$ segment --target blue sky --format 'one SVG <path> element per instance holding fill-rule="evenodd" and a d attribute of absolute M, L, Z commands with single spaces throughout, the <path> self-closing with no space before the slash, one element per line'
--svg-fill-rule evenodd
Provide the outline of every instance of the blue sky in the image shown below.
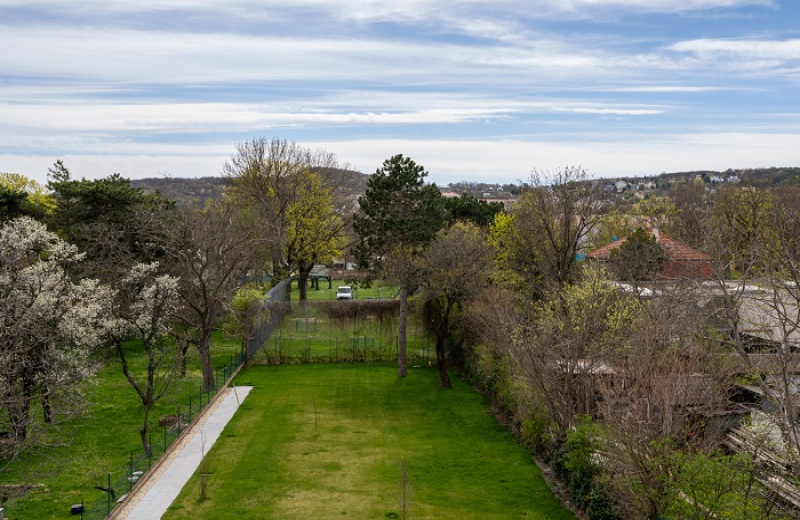
<path fill-rule="evenodd" d="M 800 165 L 800 3 L 795 0 L 448 0 L 297 0 L 0 0 L 0 171 L 20 172 L 42 182 L 55 159 L 63 159 L 76 177 L 99 178 L 118 171 L 128 178 L 217 175 L 236 144 L 256 137 L 281 138 L 334 153 L 342 164 L 370 174 L 389 156 L 402 152 L 425 166 L 438 185 L 461 180 L 512 182 L 527 178 L 534 168 L 543 171 L 580 164 L 593 176 L 650 175 L 670 171 Z"/>

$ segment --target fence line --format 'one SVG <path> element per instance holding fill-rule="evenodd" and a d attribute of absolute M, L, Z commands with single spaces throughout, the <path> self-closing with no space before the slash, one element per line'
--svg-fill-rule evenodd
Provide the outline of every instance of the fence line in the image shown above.
<path fill-rule="evenodd" d="M 148 472 L 165 454 L 182 433 L 213 399 L 219 390 L 223 388 L 245 361 L 244 353 L 231 357 L 228 364 L 215 374 L 215 388 L 210 390 L 199 389 L 197 393 L 188 396 L 188 400 L 172 415 L 162 417 L 158 429 L 150 432 L 148 441 L 151 449 L 151 454 L 131 452 L 125 468 L 114 474 L 107 473 L 103 483 L 90 491 L 90 496 L 105 495 L 83 503 L 83 511 L 79 517 L 83 520 L 102 520 L 108 518 L 117 508 L 138 483 L 144 479 Z"/>
<path fill-rule="evenodd" d="M 248 358 L 252 358 L 256 353 L 260 349 L 266 344 L 274 330 L 280 327 L 282 322 L 282 318 L 289 304 L 289 295 L 293 278 L 287 278 L 276 285 L 266 294 L 258 310 L 258 316 L 257 320 L 258 324 L 254 333 L 246 342 L 246 350 Z"/>

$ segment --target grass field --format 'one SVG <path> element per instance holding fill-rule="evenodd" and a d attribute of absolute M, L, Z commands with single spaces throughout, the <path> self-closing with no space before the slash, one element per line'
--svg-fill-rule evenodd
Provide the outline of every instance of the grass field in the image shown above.
<path fill-rule="evenodd" d="M 354 290 L 354 296 L 356 299 L 391 298 L 395 298 L 399 290 L 397 286 L 387 284 L 382 281 L 373 281 L 370 287 L 361 287 L 357 285 L 353 285 L 341 279 L 332 279 L 330 289 L 327 281 L 320 280 L 319 284 L 319 290 L 309 286 L 307 290 L 307 298 L 309 301 L 330 300 L 335 300 L 338 286 L 343 285 L 351 285 Z M 296 280 L 292 283 L 290 297 L 292 301 L 296 301 L 299 296 L 298 282 Z"/>
<path fill-rule="evenodd" d="M 195 475 L 163 518 L 171 520 L 205 518 L 219 520 L 232 519 L 401 518 L 397 497 L 400 479 L 399 464 L 407 461 L 411 490 L 409 519 L 575 519 L 552 494 L 529 455 L 487 411 L 487 400 L 458 378 L 452 391 L 441 390 L 435 368 L 411 368 L 408 378 L 398 379 L 392 364 L 354 364 L 348 365 L 302 365 L 250 368 L 237 378 L 236 384 L 256 386 L 206 458 L 207 500 L 199 500 L 201 476 Z"/>
<path fill-rule="evenodd" d="M 87 406 L 85 415 L 72 419 L 68 427 L 73 437 L 67 445 L 45 448 L 18 461 L 6 472 L 0 474 L 0 484 L 36 483 L 36 488 L 21 498 L 6 503 L 6 516 L 12 520 L 23 519 L 41 520 L 70 518 L 70 505 L 85 501 L 89 509 L 96 505 L 105 512 L 104 503 L 106 494 L 94 488 L 99 485 L 105 486 L 110 472 L 118 496 L 128 491 L 125 475 L 132 454 L 141 454 L 142 448 L 139 436 L 143 415 L 141 401 L 125 378 L 117 362 L 112 356 L 84 388 Z M 193 354 L 188 360 L 188 373 L 186 378 L 174 387 L 170 393 L 157 403 L 151 415 L 153 433 L 152 442 L 156 455 L 163 451 L 163 428 L 157 427 L 160 415 L 188 412 L 188 396 L 194 394 L 195 413 L 198 403 L 201 378 L 197 356 Z M 214 367 L 226 365 L 231 355 L 239 353 L 240 342 L 221 333 L 214 333 Z M 143 368 L 144 357 L 136 354 L 137 346 L 131 345 L 129 351 L 132 369 L 138 371 Z M 85 519 L 104 518 L 105 514 L 97 516 L 92 509 Z M 169 433 L 170 442 L 177 434 Z"/>

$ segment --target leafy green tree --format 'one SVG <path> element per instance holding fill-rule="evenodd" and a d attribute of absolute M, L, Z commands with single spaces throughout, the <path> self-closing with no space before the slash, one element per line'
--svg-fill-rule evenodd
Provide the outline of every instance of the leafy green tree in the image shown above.
<path fill-rule="evenodd" d="M 553 287 L 563 286 L 575 280 L 578 254 L 584 247 L 583 238 L 590 235 L 601 218 L 604 209 L 599 203 L 598 187 L 590 182 L 585 171 L 578 167 L 566 167 L 544 174 L 534 171 L 531 177 L 530 187 L 525 190 L 511 209 L 511 229 L 514 240 L 508 242 L 508 246 L 516 250 L 508 257 L 521 263 L 512 262 L 508 267 L 516 270 L 528 286 L 528 290 L 537 296 L 541 296 Z M 534 266 L 530 265 L 530 258 L 535 260 Z"/>
<path fill-rule="evenodd" d="M 436 338 L 436 349 L 437 365 L 443 388 L 452 388 L 447 369 L 448 341 L 451 333 L 452 317 L 457 308 L 463 305 L 489 283 L 489 277 L 491 273 L 492 251 L 483 231 L 474 224 L 458 222 L 449 228 L 441 231 L 422 255 L 418 274 L 426 311 L 428 327 L 433 331 Z"/>
<path fill-rule="evenodd" d="M 157 194 L 148 194 L 130 185 L 130 181 L 117 174 L 98 180 L 73 180 L 68 169 L 60 161 L 50 170 L 48 187 L 54 194 L 54 207 L 47 220 L 48 226 L 69 242 L 77 246 L 87 255 L 86 274 L 106 280 L 113 280 L 119 277 L 138 261 L 148 261 L 156 259 L 141 225 L 141 215 L 173 206 Z"/>
<path fill-rule="evenodd" d="M 334 211 L 332 197 L 329 189 L 324 186 L 319 175 L 309 170 L 300 171 L 294 181 L 300 185 L 300 190 L 304 195 L 293 202 L 287 209 L 286 257 L 290 268 L 294 268 L 298 274 L 299 296 L 300 301 L 306 301 L 307 281 L 313 265 L 330 262 L 334 256 L 340 254 L 344 245 L 344 222 Z"/>
<path fill-rule="evenodd" d="M 339 194 L 342 170 L 338 168 L 335 156 L 323 150 L 312 150 L 285 140 L 259 138 L 237 145 L 237 151 L 223 167 L 223 174 L 231 180 L 228 196 L 244 206 L 248 206 L 253 216 L 257 217 L 263 240 L 269 251 L 269 270 L 274 284 L 288 276 L 294 267 L 286 256 L 291 252 L 287 243 L 290 224 L 289 213 L 305 196 L 303 177 L 312 171 L 319 175 L 323 186 L 335 197 Z"/>
<path fill-rule="evenodd" d="M 773 229 L 770 225 L 770 217 L 773 206 L 773 195 L 770 190 L 738 186 L 721 190 L 718 195 L 711 214 L 711 226 L 709 232 L 711 255 L 719 266 L 718 270 L 726 272 L 737 271 L 746 275 L 756 275 L 762 265 L 759 261 L 762 248 L 777 240 Z"/>
<path fill-rule="evenodd" d="M 45 191 L 43 187 L 36 182 L 16 173 L 0 173 L 0 223 L 22 216 L 29 216 L 41 221 L 52 206 L 52 198 Z"/>
<path fill-rule="evenodd" d="M 359 243 L 356 247 L 357 256 L 362 264 L 380 268 L 384 258 L 394 251 L 394 272 L 400 288 L 400 306 L 398 330 L 398 375 L 403 378 L 407 373 L 406 333 L 408 309 L 408 298 L 413 274 L 408 264 L 424 247 L 432 241 L 445 221 L 445 212 L 440 192 L 434 184 L 425 184 L 426 171 L 423 166 L 402 155 L 396 155 L 386 160 L 368 180 L 366 194 L 359 198 L 360 211 L 353 218 L 353 228 L 359 236 Z"/>
<path fill-rule="evenodd" d="M 664 249 L 658 244 L 656 237 L 641 228 L 637 228 L 618 248 L 612 251 L 610 257 L 610 269 L 620 281 L 644 281 L 656 279 L 667 259 Z"/>
<path fill-rule="evenodd" d="M 448 215 L 448 224 L 452 224 L 458 221 L 466 221 L 471 222 L 485 229 L 494 221 L 496 215 L 504 210 L 503 202 L 489 202 L 477 199 L 465 192 L 459 197 L 447 197 L 443 198 L 444 205 Z"/>
<path fill-rule="evenodd" d="M 504 213 L 498 213 L 489 229 L 489 242 L 493 245 L 495 253 L 493 279 L 498 284 L 515 290 L 521 294 L 528 296 L 538 295 L 543 276 L 538 243 L 525 225 L 530 222 L 524 220 L 520 221 L 515 215 Z"/>

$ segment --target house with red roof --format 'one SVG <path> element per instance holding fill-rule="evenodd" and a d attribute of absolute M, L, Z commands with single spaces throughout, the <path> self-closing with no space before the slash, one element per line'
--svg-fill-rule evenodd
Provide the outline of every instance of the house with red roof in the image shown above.
<path fill-rule="evenodd" d="M 712 260 L 710 256 L 664 234 L 655 229 L 648 232 L 653 236 L 664 251 L 667 259 L 659 276 L 662 279 L 679 279 L 710 280 L 712 276 Z M 612 251 L 619 248 L 626 241 L 627 237 L 612 242 L 594 250 L 586 255 L 587 259 L 602 262 L 610 261 Z"/>

